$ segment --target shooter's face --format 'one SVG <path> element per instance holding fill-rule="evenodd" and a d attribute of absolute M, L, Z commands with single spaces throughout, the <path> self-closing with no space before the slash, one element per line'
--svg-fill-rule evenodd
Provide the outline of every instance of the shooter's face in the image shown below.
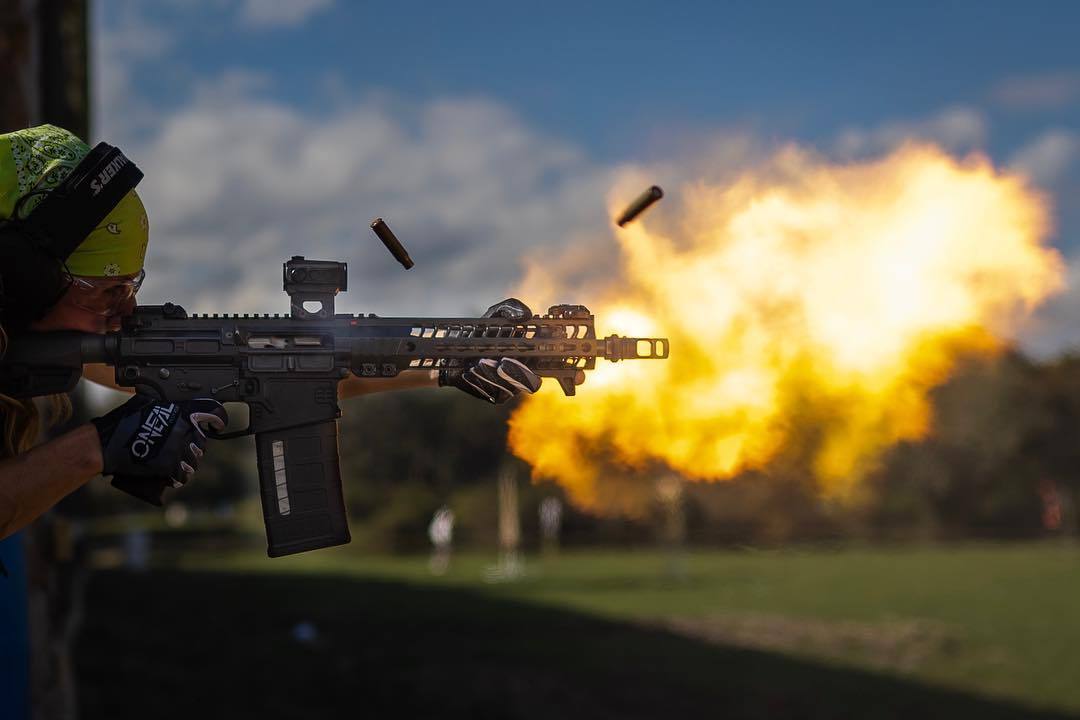
<path fill-rule="evenodd" d="M 73 278 L 72 283 L 60 300 L 46 315 L 29 326 L 33 331 L 73 330 L 99 334 L 120 329 L 121 318 L 132 313 L 136 305 L 135 295 L 142 280 L 143 272 L 136 275 L 111 278 Z"/>

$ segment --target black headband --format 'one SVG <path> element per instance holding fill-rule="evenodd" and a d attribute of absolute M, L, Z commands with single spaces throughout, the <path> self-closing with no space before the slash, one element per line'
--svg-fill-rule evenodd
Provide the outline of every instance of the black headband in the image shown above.
<path fill-rule="evenodd" d="M 97 145 L 68 175 L 58 186 L 47 194 L 24 221 L 25 225 L 35 231 L 36 239 L 50 255 L 62 261 L 66 260 L 71 254 L 117 205 L 142 179 L 143 173 L 117 148 L 102 142 Z"/>

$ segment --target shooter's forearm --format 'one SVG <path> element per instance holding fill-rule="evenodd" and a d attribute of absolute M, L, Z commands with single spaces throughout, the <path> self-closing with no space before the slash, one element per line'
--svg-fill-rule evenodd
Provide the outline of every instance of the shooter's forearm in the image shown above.
<path fill-rule="evenodd" d="M 135 389 L 131 387 L 120 386 L 115 381 L 115 373 L 113 368 L 107 365 L 98 363 L 88 363 L 83 365 L 83 373 L 82 377 L 90 381 L 103 386 L 126 393 L 134 393 Z"/>
<path fill-rule="evenodd" d="M 380 392 L 428 387 L 436 387 L 438 383 L 438 372 L 434 370 L 408 370 L 390 378 L 364 378 L 351 374 L 339 383 L 339 401 L 352 397 Z M 115 383 L 114 372 L 111 367 L 101 364 L 85 364 L 83 371 L 83 377 L 98 384 L 127 393 L 135 392 L 133 388 L 120 386 Z"/>
<path fill-rule="evenodd" d="M 412 389 L 438 386 L 438 370 L 408 370 L 400 373 L 396 376 L 388 378 L 365 378 L 353 375 L 341 381 L 338 386 L 339 400 L 357 396 L 387 391 Z"/>
<path fill-rule="evenodd" d="M 80 487 L 101 472 L 103 464 L 99 436 L 93 425 L 86 424 L 17 456 L 0 461 L 0 539 L 17 532 L 42 514 L 64 497 Z"/>

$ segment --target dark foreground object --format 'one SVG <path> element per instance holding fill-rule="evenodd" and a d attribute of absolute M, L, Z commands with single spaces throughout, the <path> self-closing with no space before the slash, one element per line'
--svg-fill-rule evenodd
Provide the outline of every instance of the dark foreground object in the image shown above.
<path fill-rule="evenodd" d="M 716 646 L 630 624 L 620 624 L 564 610 L 501 600 L 467 591 L 349 578 L 158 571 L 138 575 L 113 571 L 96 573 L 89 584 L 84 628 L 76 653 L 84 718 L 235 718 L 410 717 L 469 718 L 661 718 L 694 717 L 757 718 L 894 718 L 927 717 L 1016 718 L 1063 717 L 859 671 L 822 666 L 770 654 Z"/>

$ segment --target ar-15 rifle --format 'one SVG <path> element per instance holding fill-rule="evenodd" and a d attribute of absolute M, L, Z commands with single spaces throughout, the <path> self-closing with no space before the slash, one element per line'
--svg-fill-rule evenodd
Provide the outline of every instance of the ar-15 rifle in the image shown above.
<path fill-rule="evenodd" d="M 206 396 L 224 402 L 244 402 L 250 410 L 247 428 L 214 436 L 220 440 L 254 434 L 269 557 L 275 557 L 347 543 L 350 539 L 339 468 L 337 419 L 339 415 L 337 384 L 351 373 L 367 378 L 393 377 L 404 371 L 459 366 L 472 358 L 511 357 L 526 363 L 536 374 L 557 380 L 566 395 L 573 395 L 583 371 L 594 368 L 597 358 L 612 360 L 668 357 L 668 340 L 660 338 L 595 337 L 594 316 L 582 305 L 556 305 L 524 322 L 500 318 L 388 318 L 334 313 L 334 296 L 347 288 L 347 264 L 294 257 L 284 264 L 283 283 L 291 302 L 291 315 L 189 315 L 180 305 L 141 306 L 123 320 L 121 331 L 100 335 L 71 332 L 29 334 L 13 339 L 0 367 L 0 392 L 15 398 L 72 391 L 86 363 L 105 363 L 115 368 L 116 383 L 172 403 Z M 168 481 L 152 482 L 144 478 L 114 477 L 113 485 L 158 506 Z"/>

